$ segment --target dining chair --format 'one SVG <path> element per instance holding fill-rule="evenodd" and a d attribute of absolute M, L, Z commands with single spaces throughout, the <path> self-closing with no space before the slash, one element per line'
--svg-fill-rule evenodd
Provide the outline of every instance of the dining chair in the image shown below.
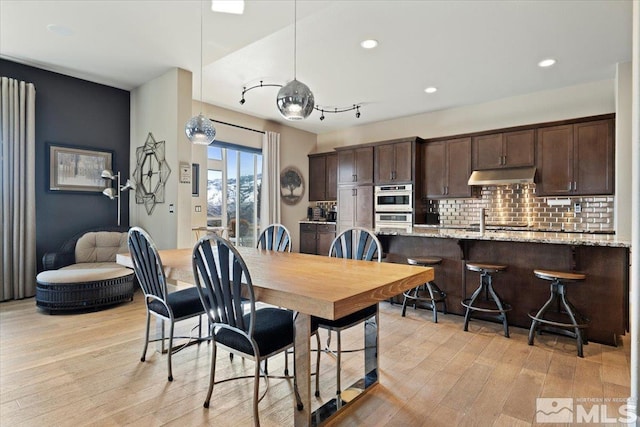
<path fill-rule="evenodd" d="M 332 242 L 329 252 L 330 257 L 382 262 L 382 247 L 377 237 L 368 230 L 361 227 L 354 227 L 343 231 Z M 375 327 L 377 335 L 378 313 L 377 304 L 365 308 L 339 319 L 332 320 L 317 318 L 318 327 L 328 331 L 327 345 L 325 351 L 330 353 L 331 331 L 336 332 L 337 337 L 335 357 L 336 361 L 337 395 L 341 394 L 341 356 L 343 352 L 341 345 L 341 332 L 366 321 L 365 326 Z M 319 397 L 319 379 L 316 375 L 316 390 L 315 395 Z"/>
<path fill-rule="evenodd" d="M 258 240 L 257 249 L 272 250 L 280 252 L 291 252 L 291 239 L 289 230 L 283 225 L 278 223 L 274 223 L 267 226 L 261 233 Z M 313 324 L 316 337 L 318 350 L 316 363 L 317 367 L 316 373 L 319 371 L 320 355 L 320 348 L 321 346 L 316 324 Z M 291 351 L 287 351 L 285 354 L 285 362 L 284 375 L 289 375 L 288 366 L 288 359 L 287 355 Z M 265 361 L 264 369 L 266 374 L 268 372 L 267 361 Z"/>
<path fill-rule="evenodd" d="M 170 322 L 169 343 L 167 352 L 168 374 L 168 381 L 173 381 L 172 368 L 172 354 L 184 348 L 187 344 L 174 348 L 173 346 L 175 322 L 192 318 L 198 317 L 198 338 L 202 340 L 202 330 L 201 317 L 205 312 L 197 289 L 192 287 L 169 293 L 163 266 L 156 247 L 148 233 L 140 227 L 132 227 L 128 233 L 128 246 L 136 275 L 144 294 L 147 313 L 146 324 L 145 343 L 140 361 L 145 362 L 149 341 L 150 321 L 151 315 Z M 164 349 L 164 327 L 162 337 L 151 341 L 162 340 Z M 178 338 L 187 338 L 191 341 L 191 337 L 174 337 Z"/>
<path fill-rule="evenodd" d="M 271 250 L 283 252 L 291 252 L 291 239 L 289 230 L 283 225 L 278 223 L 274 223 L 267 226 L 261 233 L 258 239 L 257 248 L 267 250 Z"/>
<path fill-rule="evenodd" d="M 256 302 L 250 273 L 243 259 L 231 242 L 216 235 L 202 237 L 194 247 L 192 260 L 196 287 L 209 320 L 211 340 L 214 344 L 212 348 L 209 388 L 204 404 L 205 409 L 209 407 L 215 381 L 216 360 L 217 346 L 232 353 L 255 362 L 254 375 L 253 412 L 254 424 L 259 425 L 258 404 L 268 390 L 268 376 L 264 374 L 267 387 L 263 395 L 259 397 L 260 364 L 268 358 L 285 351 L 293 346 L 294 332 L 294 317 L 291 311 L 273 307 L 256 309 Z M 301 406 L 299 396 L 296 391 L 297 404 Z M 250 310 L 246 313 L 243 307 L 248 305 Z"/>

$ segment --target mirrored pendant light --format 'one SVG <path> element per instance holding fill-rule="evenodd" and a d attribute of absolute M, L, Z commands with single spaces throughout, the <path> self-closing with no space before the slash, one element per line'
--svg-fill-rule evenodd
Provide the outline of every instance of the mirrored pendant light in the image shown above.
<path fill-rule="evenodd" d="M 199 116 L 195 116 L 188 120 L 185 126 L 185 133 L 191 143 L 201 145 L 210 145 L 215 139 L 216 131 L 212 121 L 206 117 L 200 112 Z M 200 104 L 202 109 L 203 96 L 202 98 L 203 86 L 203 22 L 202 1 L 200 1 L 200 66 L 201 70 L 200 77 Z"/>
<path fill-rule="evenodd" d="M 314 95 L 307 85 L 297 80 L 296 75 L 296 64 L 297 20 L 297 2 L 294 0 L 294 79 L 281 88 L 278 93 L 276 101 L 278 110 L 283 117 L 288 120 L 299 120 L 306 119 L 314 109 L 315 103 Z"/>

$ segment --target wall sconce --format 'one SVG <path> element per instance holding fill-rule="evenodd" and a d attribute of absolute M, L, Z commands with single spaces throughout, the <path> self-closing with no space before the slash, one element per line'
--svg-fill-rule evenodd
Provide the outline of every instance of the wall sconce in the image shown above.
<path fill-rule="evenodd" d="M 120 171 L 116 175 L 110 170 L 103 170 L 100 176 L 104 179 L 114 180 L 117 181 L 116 188 L 108 187 L 103 190 L 103 194 L 113 200 L 114 198 L 117 199 L 117 225 L 120 226 L 121 220 L 121 203 L 120 199 L 121 195 L 121 192 L 132 189 L 135 189 L 135 183 L 128 178 L 124 186 L 120 184 Z"/>

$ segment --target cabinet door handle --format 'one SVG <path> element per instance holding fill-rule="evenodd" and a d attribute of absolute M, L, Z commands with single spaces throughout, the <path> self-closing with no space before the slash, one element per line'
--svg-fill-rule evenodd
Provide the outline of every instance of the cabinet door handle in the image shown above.
<path fill-rule="evenodd" d="M 570 181 L 569 183 L 568 190 L 571 191 L 572 189 L 572 182 Z"/>
<path fill-rule="evenodd" d="M 503 156 L 499 156 L 499 165 L 502 165 L 503 163 Z"/>
<path fill-rule="evenodd" d="M 506 156 L 507 155 L 503 156 L 503 163 L 501 164 L 506 165 Z"/>
<path fill-rule="evenodd" d="M 573 190 L 576 191 L 577 189 L 577 181 L 574 181 L 573 184 Z"/>

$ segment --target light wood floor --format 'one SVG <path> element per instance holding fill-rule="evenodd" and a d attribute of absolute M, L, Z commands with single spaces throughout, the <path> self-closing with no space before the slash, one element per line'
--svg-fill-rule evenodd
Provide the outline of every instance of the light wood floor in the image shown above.
<path fill-rule="evenodd" d="M 166 357 L 149 350 L 146 363 L 139 362 L 144 334 L 145 309 L 139 292 L 133 302 L 99 312 L 74 315 L 47 315 L 36 310 L 34 299 L 0 304 L 0 426 L 66 426 L 99 425 L 240 426 L 251 425 L 251 380 L 232 381 L 216 386 L 210 410 L 202 407 L 208 383 L 210 345 L 193 346 L 174 355 L 174 382 L 167 382 Z M 592 343 L 585 347 L 585 358 L 576 357 L 574 342 L 570 338 L 542 335 L 533 347 L 526 344 L 527 330 L 512 328 L 510 340 L 502 336 L 500 325 L 473 320 L 469 332 L 462 332 L 462 318 L 454 315 L 440 316 L 438 325 L 431 322 L 431 312 L 409 310 L 407 318 L 400 317 L 400 306 L 381 303 L 380 383 L 369 395 L 352 406 L 346 415 L 335 420 L 334 426 L 450 426 L 454 425 L 495 426 L 534 425 L 536 397 L 625 398 L 629 395 L 629 349 L 627 337 L 618 348 Z M 268 393 L 259 406 L 262 426 L 292 425 L 293 406 L 291 381 L 272 379 Z M 218 379 L 235 373 L 252 372 L 252 362 L 235 359 L 230 363 L 227 353 L 219 352 Z M 321 395 L 331 397 L 335 382 L 335 360 L 323 354 L 321 370 Z M 359 352 L 345 356 L 343 384 L 350 384 L 357 376 L 361 356 Z M 345 335 L 345 347 L 362 345 L 362 328 Z M 269 362 L 270 374 L 282 373 L 283 356 L 278 356 Z M 612 403 L 610 414 L 615 414 L 620 403 Z M 194 325 L 186 320 L 183 330 Z"/>

